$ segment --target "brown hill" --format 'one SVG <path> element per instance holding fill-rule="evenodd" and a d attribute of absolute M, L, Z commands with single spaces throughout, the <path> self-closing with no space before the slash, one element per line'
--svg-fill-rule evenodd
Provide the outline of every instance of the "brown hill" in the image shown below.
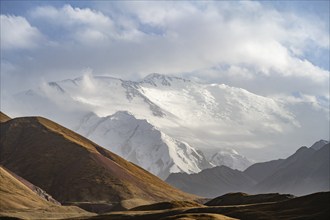
<path fill-rule="evenodd" d="M 222 196 L 220 196 L 211 200 L 206 203 L 205 204 L 205 205 L 210 206 L 218 206 L 239 205 L 254 204 L 261 203 L 276 202 L 283 201 L 294 198 L 294 196 L 289 194 L 284 194 L 274 193 L 264 194 L 250 195 L 245 193 L 241 193 L 240 192 L 236 193 L 229 193 Z"/>
<path fill-rule="evenodd" d="M 56 204 L 41 197 L 35 192 L 33 191 L 20 180 L 19 180 L 4 168 L 0 166 L 0 181 L 1 185 L 0 190 L 0 218 L 5 216 L 9 217 L 26 218 L 60 218 L 75 217 L 85 215 L 91 215 L 77 207 L 64 207 Z"/>
<path fill-rule="evenodd" d="M 95 203 L 109 203 L 129 208 L 150 203 L 172 200 L 191 200 L 197 197 L 184 193 L 172 187 L 150 173 L 112 153 L 81 136 L 49 120 L 39 117 L 25 117 L 23 118 L 16 118 L 1 124 L 0 153 L 0 163 L 9 169 L 36 185 L 50 193 L 54 198 L 62 203 L 90 202 Z"/>
<path fill-rule="evenodd" d="M 11 119 L 11 118 L 2 112 L 0 110 L 0 123 L 5 122 Z"/>

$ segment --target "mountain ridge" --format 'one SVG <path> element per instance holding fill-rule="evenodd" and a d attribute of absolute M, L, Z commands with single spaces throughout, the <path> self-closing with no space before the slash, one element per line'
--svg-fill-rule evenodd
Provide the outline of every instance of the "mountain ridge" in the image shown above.
<path fill-rule="evenodd" d="M 126 201 L 126 207 L 132 207 L 135 205 L 146 204 L 151 202 L 182 198 L 194 199 L 195 196 L 178 191 L 143 169 L 127 161 L 83 137 L 78 134 L 67 129 L 56 123 L 44 118 L 38 117 L 24 117 L 20 118 L 16 118 L 1 124 L 0 155 L 0 163 L 32 183 L 44 189 L 60 202 L 104 202 L 115 203 Z"/>
<path fill-rule="evenodd" d="M 232 169 L 228 167 L 224 166 L 215 167 L 203 170 L 199 173 L 195 174 L 191 174 L 177 173 L 171 174 L 166 180 L 166 182 L 184 191 L 209 198 L 212 197 L 230 192 L 241 191 L 248 191 L 255 183 L 255 181 L 241 171 Z"/>
<path fill-rule="evenodd" d="M 144 119 L 138 119 L 132 114 L 126 111 L 119 111 L 112 115 L 105 117 L 99 117 L 93 113 L 89 113 L 81 122 L 77 129 L 77 132 L 98 143 L 126 159 L 142 167 L 161 178 L 164 179 L 171 173 L 175 172 L 196 173 L 212 166 L 207 162 L 203 153 L 195 149 L 188 144 L 177 140 L 164 133 Z"/>
<path fill-rule="evenodd" d="M 328 143 L 318 150 L 314 150 L 313 148 L 301 147 L 293 154 L 285 159 L 276 160 L 260 163 L 253 164 L 243 172 L 226 167 L 227 172 L 223 172 L 224 166 L 204 170 L 199 173 L 191 175 L 183 174 L 171 174 L 166 181 L 179 189 L 202 196 L 207 197 L 211 195 L 221 195 L 227 193 L 238 191 L 257 194 L 262 193 L 276 193 L 292 194 L 298 196 L 309 194 L 321 191 L 330 191 L 330 144 Z M 212 194 L 208 193 L 212 190 Z"/>
<path fill-rule="evenodd" d="M 15 102 L 24 103 L 25 108 L 20 108 L 22 112 L 30 112 L 23 115 L 36 114 L 46 116 L 51 115 L 51 119 L 55 119 L 71 129 L 76 128 L 80 120 L 89 112 L 93 112 L 100 117 L 104 117 L 114 114 L 118 111 L 126 111 L 130 112 L 139 119 L 146 119 L 153 125 L 169 136 L 202 150 L 228 149 L 234 149 L 239 152 L 246 147 L 256 149 L 264 146 L 264 142 L 269 135 L 286 133 L 300 126 L 293 114 L 283 104 L 275 99 L 254 94 L 246 90 L 221 84 L 202 84 L 183 78 L 158 74 L 150 75 L 139 81 L 132 81 L 106 76 L 95 76 L 88 74 L 81 77 L 54 82 L 43 85 L 37 89 L 33 89 L 33 94 L 29 95 L 23 93 L 17 96 Z M 42 107 L 38 108 L 39 103 L 44 103 Z M 35 106 L 29 107 L 32 102 Z M 240 141 L 236 138 L 240 136 Z"/>

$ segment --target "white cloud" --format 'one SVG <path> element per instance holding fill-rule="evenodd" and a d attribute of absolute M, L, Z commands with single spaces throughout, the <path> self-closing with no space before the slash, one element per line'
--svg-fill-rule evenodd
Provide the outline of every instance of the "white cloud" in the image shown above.
<path fill-rule="evenodd" d="M 66 5 L 59 9 L 51 6 L 38 7 L 31 12 L 32 17 L 36 18 L 45 19 L 49 19 L 53 23 L 59 25 L 71 26 L 80 25 L 84 25 L 91 26 L 97 28 L 108 28 L 113 25 L 111 19 L 102 13 L 98 11 L 93 10 L 89 8 L 79 9 L 81 8 L 74 8 L 70 5 Z"/>
<path fill-rule="evenodd" d="M 57 8 L 50 6 L 46 6 L 38 7 L 30 12 L 31 17 L 34 19 L 44 19 L 48 22 L 55 27 L 59 28 L 63 28 L 64 35 L 68 35 L 68 36 L 84 45 L 92 44 L 96 45 L 100 43 L 103 44 L 115 39 L 130 39 L 139 35 L 139 32 L 135 30 L 123 30 L 113 19 L 99 11 L 88 8 L 81 8 L 73 7 L 70 5 L 65 5 L 61 8 Z"/>
<path fill-rule="evenodd" d="M 281 12 L 270 7 L 266 7 L 261 3 L 252 1 L 234 2 L 221 1 L 217 2 L 137 2 L 95 2 L 96 6 L 92 8 L 80 8 L 67 5 L 58 8 L 51 6 L 37 7 L 29 12 L 30 20 L 39 24 L 38 28 L 46 33 L 50 29 L 57 30 L 58 37 L 47 36 L 59 44 L 47 48 L 47 53 L 43 51 L 37 51 L 32 55 L 37 62 L 32 64 L 35 74 L 57 73 L 59 79 L 69 70 L 79 72 L 82 68 L 91 67 L 96 74 L 109 74 L 128 79 L 154 72 L 169 74 L 183 73 L 201 78 L 205 81 L 215 81 L 220 82 L 224 79 L 228 84 L 249 89 L 252 87 L 259 88 L 257 92 L 263 94 L 300 91 L 302 89 L 305 94 L 327 95 L 328 89 L 329 72 L 313 64 L 303 56 L 308 53 L 313 53 L 313 48 L 318 47 L 329 50 L 329 35 L 323 21 L 313 17 L 305 18 L 301 16 L 287 12 Z M 25 65 L 31 61 L 20 61 L 19 65 Z M 227 68 L 214 68 L 219 66 L 224 66 Z M 55 80 L 53 75 L 51 80 Z"/>
<path fill-rule="evenodd" d="M 34 48 L 38 46 L 41 42 L 43 38 L 42 34 L 40 33 L 38 29 L 30 25 L 30 24 L 25 18 L 20 16 L 6 15 L 1 15 L 1 49 L 25 49 Z"/>

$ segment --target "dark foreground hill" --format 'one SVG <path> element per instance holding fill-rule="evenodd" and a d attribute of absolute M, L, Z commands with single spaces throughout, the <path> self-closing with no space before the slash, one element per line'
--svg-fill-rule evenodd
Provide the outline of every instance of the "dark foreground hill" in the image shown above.
<path fill-rule="evenodd" d="M 48 192 L 57 200 L 62 203 L 71 204 L 82 204 L 91 203 L 108 204 L 113 207 L 130 208 L 140 205 L 171 200 L 192 200 L 197 197 L 184 193 L 172 187 L 155 176 L 135 165 L 108 151 L 85 138 L 49 120 L 39 117 L 25 117 L 14 119 L 1 123 L 0 154 L 0 164 Z"/>
<path fill-rule="evenodd" d="M 199 207 L 189 207 L 172 209 L 143 211 L 131 211 L 110 213 L 88 218 L 89 219 L 100 219 L 119 220 L 123 219 L 128 220 L 153 220 L 158 219 L 158 220 L 181 219 L 179 220 L 188 219 L 194 219 L 198 220 L 203 219 L 207 220 L 216 219 L 218 220 L 223 219 L 227 219 L 258 220 L 279 220 L 277 219 L 286 220 L 305 220 L 309 219 L 328 220 L 330 216 L 330 192 L 322 192 L 290 199 L 284 201 L 264 203 L 260 203 L 244 205 L 221 206 Z"/>
<path fill-rule="evenodd" d="M 62 206 L 54 201 L 48 198 L 42 196 L 46 194 L 40 195 L 40 191 L 34 191 L 30 188 L 34 188 L 36 187 L 21 178 L 18 178 L 10 172 L 0 166 L 0 219 L 4 216 L 28 219 L 69 218 L 81 216 L 93 215 L 77 207 L 71 206 Z"/>
<path fill-rule="evenodd" d="M 261 203 L 278 202 L 288 200 L 294 198 L 294 196 L 289 194 L 283 194 L 275 193 L 263 194 L 251 195 L 244 193 L 238 192 L 240 193 L 229 193 L 222 196 L 220 196 L 209 201 L 204 205 L 211 206 L 218 206 L 239 205 L 254 204 Z"/>
<path fill-rule="evenodd" d="M 167 201 L 169 202 L 154 203 L 154 204 L 139 206 L 132 209 L 130 210 L 135 211 L 142 211 L 155 210 L 174 209 L 178 208 L 197 207 L 205 207 L 205 206 L 196 202 L 190 201 Z"/>

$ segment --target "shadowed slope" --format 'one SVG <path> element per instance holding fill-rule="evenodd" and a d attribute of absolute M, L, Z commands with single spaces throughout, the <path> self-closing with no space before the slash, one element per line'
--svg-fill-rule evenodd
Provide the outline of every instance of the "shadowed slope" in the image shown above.
<path fill-rule="evenodd" d="M 144 204 L 169 200 L 189 200 L 197 198 L 173 188 L 158 178 L 139 167 L 106 150 L 83 137 L 47 119 L 38 117 L 27 117 L 22 118 L 13 119 L 5 123 L 1 123 L 0 156 L 0 163 L 24 178 L 36 185 L 44 189 L 60 202 L 95 202 L 118 203 L 125 207 L 129 208 Z"/>
<path fill-rule="evenodd" d="M 263 180 L 273 174 L 280 165 L 284 160 L 285 159 L 277 159 L 279 160 L 274 160 L 266 162 L 256 163 L 252 165 L 245 170 L 244 169 L 244 173 L 256 181 L 259 182 Z"/>
<path fill-rule="evenodd" d="M 294 154 L 283 161 L 280 166 L 277 167 L 274 173 L 260 182 L 254 187 L 254 191 L 259 192 L 273 192 L 288 193 L 296 195 L 304 195 L 321 191 L 329 191 L 330 189 L 329 183 L 330 177 L 330 144 L 326 144 L 321 149 L 317 150 L 311 149 L 313 148 L 302 147 Z"/>
<path fill-rule="evenodd" d="M 221 166 L 203 170 L 199 173 L 195 174 L 189 174 L 179 173 L 171 174 L 166 180 L 166 182 L 177 188 L 182 190 L 186 192 L 210 198 L 221 195 L 226 193 L 238 191 L 246 191 L 255 184 L 254 180 L 242 172 L 238 170 L 234 170 L 225 166 Z"/>
<path fill-rule="evenodd" d="M 178 208 L 197 207 L 203 207 L 205 206 L 198 203 L 190 201 L 170 201 L 168 202 L 155 203 L 153 204 L 140 206 L 134 208 L 130 210 L 135 211 L 141 211 L 154 210 L 158 210 L 171 209 Z"/>
<path fill-rule="evenodd" d="M 224 195 L 213 199 L 206 203 L 205 204 L 205 205 L 210 206 L 218 206 L 239 205 L 252 204 L 261 203 L 276 202 L 283 201 L 294 198 L 294 195 L 284 194 L 273 193 L 265 194 L 249 195 L 245 193 L 229 193 Z"/>

